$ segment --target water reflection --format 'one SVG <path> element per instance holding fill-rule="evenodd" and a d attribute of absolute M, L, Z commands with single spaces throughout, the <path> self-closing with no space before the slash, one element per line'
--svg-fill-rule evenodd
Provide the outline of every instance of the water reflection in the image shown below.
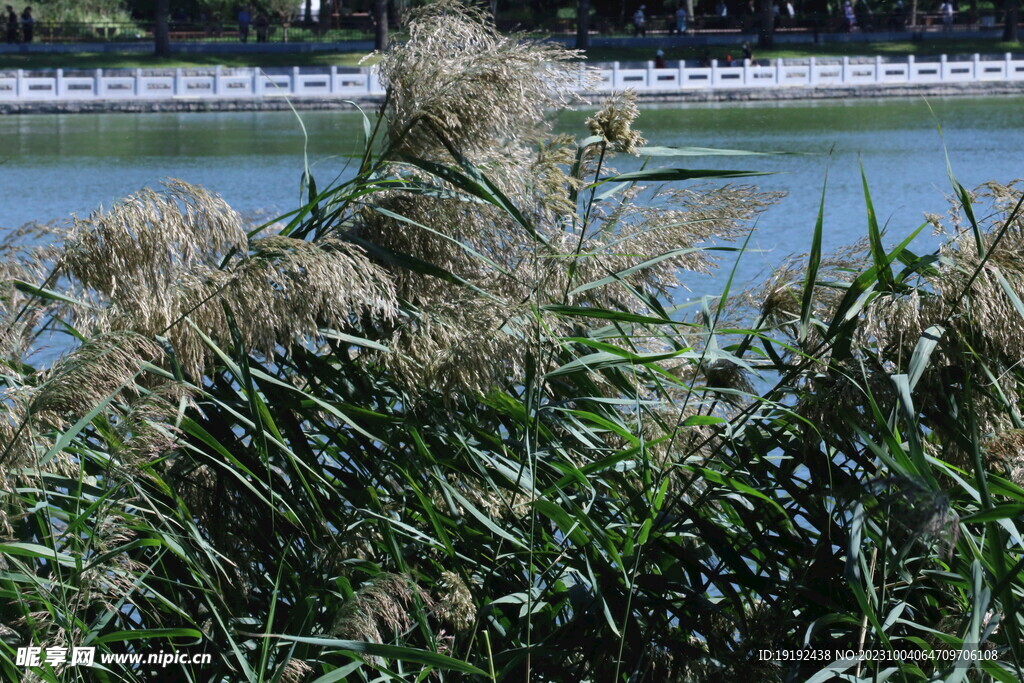
<path fill-rule="evenodd" d="M 787 253 L 805 251 L 827 170 L 826 248 L 848 243 L 865 233 L 860 167 L 863 163 L 880 221 L 887 222 L 894 241 L 921 223 L 924 211 L 943 213 L 948 185 L 943 143 L 960 181 L 970 187 L 991 179 L 1006 182 L 1022 174 L 1018 160 L 1024 150 L 1024 121 L 1021 98 L 962 98 L 931 101 L 912 100 L 694 105 L 645 109 L 637 125 L 650 140 L 662 145 L 718 147 L 797 153 L 779 156 L 686 158 L 673 161 L 700 168 L 740 168 L 770 171 L 777 174 L 751 180 L 768 189 L 788 191 L 790 197 L 762 217 L 753 245 L 765 253 L 748 255 L 742 273 L 763 272 Z M 302 126 L 291 112 L 228 113 L 11 116 L 0 118 L 0 225 L 18 225 L 26 221 L 62 219 L 74 212 L 83 213 L 166 177 L 182 178 L 220 193 L 238 210 L 284 212 L 297 206 L 305 151 L 321 185 L 347 171 L 347 156 L 360 148 L 362 117 L 354 112 L 302 112 Z M 558 129 L 582 135 L 584 112 L 570 112 L 559 117 Z M 636 167 L 636 160 L 620 159 L 615 162 L 622 171 Z"/>

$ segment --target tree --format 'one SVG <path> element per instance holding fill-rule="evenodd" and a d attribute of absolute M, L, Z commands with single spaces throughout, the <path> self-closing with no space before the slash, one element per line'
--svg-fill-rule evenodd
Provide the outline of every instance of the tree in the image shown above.
<path fill-rule="evenodd" d="M 169 0 L 157 0 L 156 5 L 156 13 L 154 25 L 154 40 L 155 54 L 157 57 L 166 58 L 170 56 L 169 19 Z"/>
<path fill-rule="evenodd" d="M 586 50 L 589 46 L 589 21 L 591 6 L 590 0 L 578 0 L 577 11 L 576 30 L 577 28 L 575 48 L 579 50 Z"/>
<path fill-rule="evenodd" d="M 294 0 L 265 0 L 260 6 L 267 11 L 268 11 L 272 22 L 276 21 L 280 24 L 282 32 L 282 42 L 288 42 L 289 36 L 289 31 L 295 11 L 295 4 Z"/>
<path fill-rule="evenodd" d="M 334 12 L 334 0 L 320 0 L 320 4 L 319 15 L 317 23 L 319 34 L 324 35 L 331 29 Z"/>
<path fill-rule="evenodd" d="M 383 51 L 387 48 L 388 42 L 388 0 L 373 0 L 373 9 L 375 37 L 375 50 L 379 51 Z"/>
<path fill-rule="evenodd" d="M 760 19 L 759 24 L 759 47 L 763 49 L 769 49 L 773 47 L 774 43 L 774 33 L 775 25 L 774 4 L 773 0 L 759 0 Z"/>
<path fill-rule="evenodd" d="M 1019 39 L 1019 14 L 1020 0 L 1005 0 L 1004 6 L 1005 10 L 1005 20 L 1002 40 L 1008 42 L 1017 42 Z"/>

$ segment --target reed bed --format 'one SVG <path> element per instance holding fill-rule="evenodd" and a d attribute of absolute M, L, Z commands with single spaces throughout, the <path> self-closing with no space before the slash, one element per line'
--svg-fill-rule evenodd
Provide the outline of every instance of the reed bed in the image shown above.
<path fill-rule="evenodd" d="M 308 204 L 275 222 L 249 227 L 217 196 L 181 181 L 139 193 L 41 240 L 31 235 L 0 244 L 0 669 L 9 680 L 374 681 L 378 680 L 727 681 L 1021 680 L 1022 575 L 1024 294 L 1022 194 L 1012 183 L 968 191 L 955 182 L 950 214 L 929 218 L 947 237 L 935 254 L 914 254 L 911 231 L 894 248 L 878 226 L 865 178 L 866 239 L 836 254 L 821 253 L 826 192 L 808 253 L 787 260 L 759 287 L 725 289 L 683 305 L 676 297 L 690 276 L 740 259 L 758 213 L 782 199 L 746 184 L 751 171 L 703 171 L 690 167 L 695 151 L 647 146 L 629 93 L 609 103 L 577 138 L 551 135 L 545 110 L 570 104 L 557 86 L 581 77 L 567 53 L 499 35 L 474 11 L 441 1 L 421 10 L 405 43 L 380 57 L 388 94 L 377 119 L 366 119 L 366 147 L 355 179 L 323 189 L 307 174 Z M 98 654 L 170 652 L 212 657 L 209 663 L 107 663 L 105 670 L 54 662 L 28 668 L 17 663 L 17 647 L 96 647 Z M 871 660 L 764 656 L 763 650 L 888 652 Z M 647 158 L 640 172 L 617 173 L 613 164 L 625 154 Z M 39 352 L 56 341 L 67 352 L 53 362 Z"/>

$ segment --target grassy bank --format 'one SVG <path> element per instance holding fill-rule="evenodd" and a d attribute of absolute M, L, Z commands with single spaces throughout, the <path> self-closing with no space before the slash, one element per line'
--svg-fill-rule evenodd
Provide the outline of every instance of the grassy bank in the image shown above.
<path fill-rule="evenodd" d="M 231 67 L 252 66 L 357 66 L 365 54 L 352 52 L 280 53 L 257 54 L 245 53 L 179 54 L 167 59 L 158 58 L 150 54 L 133 53 L 108 54 L 107 53 L 77 53 L 49 54 L 7 54 L 0 56 L 0 69 L 54 69 L 59 68 L 90 69 L 194 67 L 222 65 Z"/>
<path fill-rule="evenodd" d="M 190 67 L 219 65 L 230 66 L 357 66 L 366 55 L 360 52 L 269 53 L 265 54 L 242 53 L 178 54 L 169 59 L 159 59 L 150 54 L 130 53 L 111 54 L 82 52 L 57 54 L 0 54 L 0 69 L 116 68 Z M 1021 44 L 981 39 L 952 39 L 908 42 L 833 43 L 818 45 L 784 45 L 772 50 L 755 50 L 755 57 L 761 59 L 841 56 L 884 55 L 888 56 L 954 54 L 995 54 L 1021 50 Z M 585 56 L 591 62 L 652 60 L 654 49 L 647 47 L 602 48 L 589 49 Z M 709 48 L 701 46 L 674 46 L 667 37 L 664 48 L 668 60 L 701 58 Z M 735 46 L 711 46 L 712 57 L 723 58 L 728 53 L 739 56 L 739 40 Z"/>
<path fill-rule="evenodd" d="M 1020 51 L 1020 43 L 978 39 L 951 40 L 850 43 L 838 43 L 795 45 L 780 45 L 771 50 L 761 50 L 753 46 L 755 59 L 860 56 L 880 55 L 896 57 L 914 54 L 918 56 L 946 54 L 995 54 Z M 735 58 L 740 56 L 740 41 L 738 35 L 736 45 L 700 46 L 674 46 L 669 38 L 663 48 L 667 60 L 686 59 L 700 59 L 708 49 L 713 57 L 720 58 L 731 52 Z M 588 60 L 597 62 L 610 61 L 632 61 L 653 59 L 654 48 L 594 48 L 586 52 Z"/>

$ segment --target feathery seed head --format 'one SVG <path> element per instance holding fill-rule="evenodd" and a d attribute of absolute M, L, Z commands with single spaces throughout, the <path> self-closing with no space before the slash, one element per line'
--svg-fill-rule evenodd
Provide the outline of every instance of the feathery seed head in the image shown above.
<path fill-rule="evenodd" d="M 142 286 L 147 297 L 171 290 L 178 272 L 195 264 L 214 266 L 230 251 L 245 250 L 246 238 L 241 219 L 221 198 L 197 186 L 174 180 L 166 181 L 161 192 L 144 189 L 118 203 L 108 212 L 96 211 L 86 219 L 76 220 L 67 244 L 64 261 L 69 271 L 82 283 L 114 298 L 124 290 Z M 123 296 L 131 296 L 131 292 L 123 292 Z"/>
<path fill-rule="evenodd" d="M 531 323 L 528 310 L 523 310 L 481 297 L 464 294 L 459 298 L 452 298 L 446 302 L 438 301 L 399 320 L 390 346 L 394 352 L 381 359 L 393 371 L 409 383 L 409 388 L 435 390 L 452 397 L 463 392 L 485 393 L 506 378 L 520 376 L 529 346 Z"/>
<path fill-rule="evenodd" d="M 1024 429 L 1013 429 L 1001 432 L 985 440 L 986 455 L 989 463 L 1007 472 L 1011 480 L 1019 486 L 1024 486 Z"/>
<path fill-rule="evenodd" d="M 55 363 L 45 375 L 42 384 L 38 387 L 30 404 L 30 411 L 35 414 L 50 413 L 73 418 L 83 415 L 114 393 L 130 387 L 133 378 L 142 371 L 144 364 L 156 362 L 162 357 L 162 350 L 149 339 L 130 331 L 121 331 L 101 334 L 89 339 Z"/>
<path fill-rule="evenodd" d="M 576 54 L 558 47 L 520 40 L 520 36 L 503 36 L 488 21 L 481 10 L 466 7 L 452 0 L 441 0 L 417 10 L 409 27 L 409 40 L 382 56 L 379 66 L 381 80 L 389 89 L 387 120 L 389 137 L 396 153 L 434 159 L 445 151 L 438 135 L 475 162 L 502 141 L 520 141 L 534 136 L 548 109 L 562 107 L 579 79 L 579 72 L 568 64 Z"/>
<path fill-rule="evenodd" d="M 477 610 L 470 591 L 460 576 L 452 571 L 446 571 L 441 574 L 440 580 L 437 585 L 438 593 L 435 602 L 435 615 L 442 620 L 450 624 L 458 631 L 468 629 L 475 623 L 477 616 Z"/>
<path fill-rule="evenodd" d="M 734 404 L 742 404 L 745 397 L 733 392 L 739 392 L 743 394 L 749 394 L 753 393 L 753 387 L 746 369 L 726 358 L 720 358 L 704 366 L 703 371 L 707 387 L 713 390 L 722 389 L 730 390 L 720 394 L 723 399 Z"/>
<path fill-rule="evenodd" d="M 313 667 L 303 660 L 292 658 L 286 662 L 280 678 L 280 683 L 303 683 L 314 671 Z"/>
<path fill-rule="evenodd" d="M 429 607 L 433 602 L 427 593 L 414 584 L 408 575 L 383 573 L 363 583 L 343 606 L 334 627 L 333 632 L 337 637 L 368 642 L 383 643 L 395 634 L 399 634 L 410 628 L 412 621 L 411 617 L 418 599 Z"/>
<path fill-rule="evenodd" d="M 244 342 L 267 355 L 305 335 L 314 335 L 320 326 L 343 326 L 366 313 L 386 319 L 395 313 L 395 292 L 387 273 L 368 259 L 360 248 L 347 243 L 325 241 L 315 244 L 282 236 L 270 236 L 248 241 L 239 216 L 219 198 L 201 188 L 171 181 L 162 193 L 144 190 L 106 212 L 95 214 L 85 221 L 78 221 L 66 255 L 69 273 L 109 300 L 109 306 L 96 322 L 102 330 L 132 330 L 151 337 L 166 336 L 179 363 L 189 373 L 197 377 L 213 354 L 199 332 L 208 335 L 217 345 L 230 346 L 233 338 L 228 309 Z"/>
<path fill-rule="evenodd" d="M 233 279 L 224 292 L 224 298 L 233 312 L 244 338 L 254 347 L 269 355 L 277 345 L 288 345 L 298 337 L 315 336 L 320 327 L 345 328 L 364 313 L 385 320 L 395 315 L 396 297 L 390 277 L 383 269 L 369 260 L 362 249 L 350 243 L 323 241 L 316 244 L 283 236 L 271 236 L 252 241 L 252 255 L 238 264 L 233 273 Z"/>
<path fill-rule="evenodd" d="M 629 154 L 636 154 L 636 148 L 644 145 L 646 141 L 639 132 L 633 130 L 632 125 L 639 115 L 635 92 L 630 89 L 612 96 L 595 115 L 587 119 L 586 123 L 592 135 L 600 136 L 605 139 L 612 149 Z"/>

